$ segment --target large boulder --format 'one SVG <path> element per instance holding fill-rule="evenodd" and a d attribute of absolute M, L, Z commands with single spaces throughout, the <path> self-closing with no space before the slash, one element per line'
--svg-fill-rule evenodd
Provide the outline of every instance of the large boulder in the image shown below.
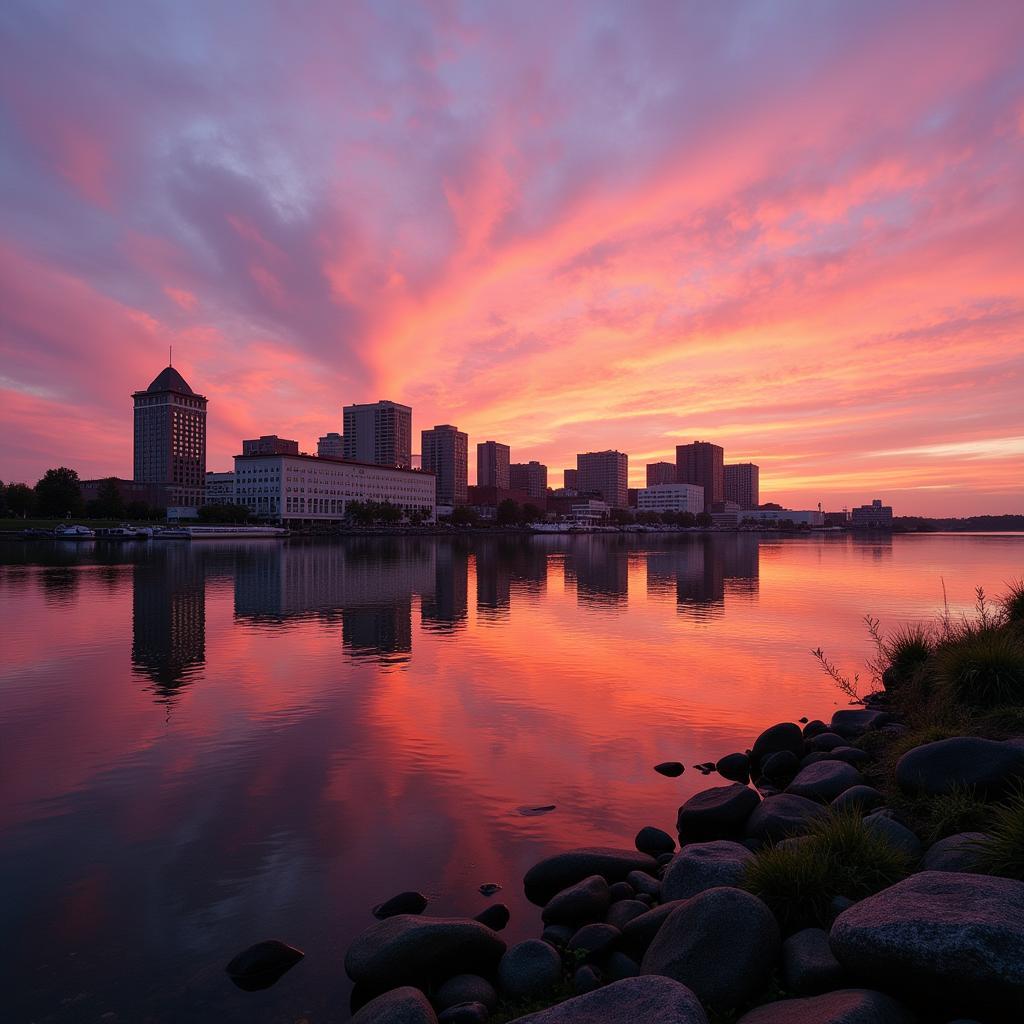
<path fill-rule="evenodd" d="M 865 989 L 844 989 L 813 997 L 781 1000 L 754 1009 L 740 1018 L 738 1024 L 913 1024 L 914 1016 L 891 997 L 879 992 Z"/>
<path fill-rule="evenodd" d="M 638 977 L 624 979 L 583 995 L 577 996 L 550 1008 L 519 1018 L 517 1024 L 618 1024 L 641 1021 L 645 1024 L 707 1024 L 707 1018 L 701 1005 L 694 993 L 684 985 L 663 977 Z"/>
<path fill-rule="evenodd" d="M 491 973 L 506 950 L 505 944 L 495 932 L 476 921 L 458 918 L 430 918 L 411 915 L 398 915 L 371 925 L 354 940 L 346 953 L 344 966 L 349 977 L 364 989 L 381 991 L 405 985 L 419 985 L 460 973 Z"/>
<path fill-rule="evenodd" d="M 856 785 L 842 792 L 832 802 L 832 809 L 841 812 L 856 808 L 859 813 L 864 814 L 884 805 L 886 800 L 885 796 L 875 788 L 865 785 Z"/>
<path fill-rule="evenodd" d="M 352 1024 L 437 1024 L 437 1017 L 425 995 L 417 987 L 403 986 L 388 991 L 367 1003 L 352 1016 Z"/>
<path fill-rule="evenodd" d="M 883 811 L 880 811 L 869 815 L 863 819 L 864 826 L 869 831 L 885 839 L 888 844 L 904 853 L 911 860 L 916 862 L 921 857 L 923 846 L 916 834 Z"/>
<path fill-rule="evenodd" d="M 450 978 L 435 991 L 432 1002 L 439 1013 L 451 1007 L 462 1003 L 477 1002 L 483 1004 L 487 1009 L 493 1011 L 497 1005 L 498 995 L 489 981 L 477 975 L 467 974 L 460 974 Z"/>
<path fill-rule="evenodd" d="M 543 906 L 557 893 L 592 875 L 600 875 L 609 883 L 623 880 L 633 870 L 653 872 L 658 867 L 655 859 L 639 851 L 597 847 L 587 847 L 554 855 L 541 861 L 528 870 L 524 878 L 524 887 L 527 898 L 536 905 Z"/>
<path fill-rule="evenodd" d="M 987 838 L 982 832 L 966 832 L 952 835 L 938 841 L 929 847 L 922 860 L 922 870 L 972 872 L 976 870 L 979 850 L 977 845 Z"/>
<path fill-rule="evenodd" d="M 716 764 L 716 770 L 722 777 L 730 781 L 745 784 L 749 782 L 750 776 L 750 761 L 747 754 L 736 752 L 723 756 Z"/>
<path fill-rule="evenodd" d="M 528 939 L 513 946 L 504 954 L 498 966 L 498 986 L 503 998 L 514 1000 L 529 1000 L 543 997 L 562 981 L 562 961 L 557 951 L 548 943 L 538 939 Z"/>
<path fill-rule="evenodd" d="M 760 734 L 755 741 L 750 753 L 751 770 L 757 772 L 765 759 L 772 754 L 783 751 L 788 751 L 800 758 L 804 751 L 804 738 L 800 725 L 787 722 L 774 725 Z"/>
<path fill-rule="evenodd" d="M 892 716 L 884 711 L 868 709 L 846 709 L 836 711 L 832 716 L 830 730 L 835 733 L 847 738 L 852 739 L 889 722 Z"/>
<path fill-rule="evenodd" d="M 850 974 L 921 1003 L 939 1003 L 946 1011 L 998 1012 L 1008 1020 L 1024 1015 L 1024 883 L 1014 880 L 967 873 L 927 871 L 912 876 L 851 906 L 836 919 L 829 936 L 833 952 Z"/>
<path fill-rule="evenodd" d="M 662 854 L 674 852 L 676 844 L 674 839 L 665 831 L 652 826 L 646 826 L 637 833 L 635 840 L 635 845 L 638 851 L 656 858 Z"/>
<path fill-rule="evenodd" d="M 648 905 L 638 900 L 629 899 L 615 902 L 609 909 L 605 919 L 607 923 L 621 930 L 627 923 L 650 911 Z"/>
<path fill-rule="evenodd" d="M 678 809 L 677 828 L 681 844 L 741 836 L 747 819 L 760 802 L 759 794 L 738 782 L 727 786 L 713 787 L 695 794 Z"/>
<path fill-rule="evenodd" d="M 671 913 L 686 901 L 676 900 L 663 903 L 634 918 L 622 927 L 622 936 L 619 944 L 622 949 L 635 959 L 640 960 Z"/>
<path fill-rule="evenodd" d="M 796 794 L 784 793 L 767 797 L 753 812 L 747 822 L 745 832 L 747 838 L 759 842 L 777 842 L 789 836 L 804 834 L 815 820 L 827 814 L 827 809 L 821 804 Z"/>
<path fill-rule="evenodd" d="M 843 969 L 831 951 L 827 932 L 819 928 L 806 928 L 788 937 L 782 944 L 782 975 L 786 990 L 802 995 L 816 995 L 839 988 L 846 982 Z"/>
<path fill-rule="evenodd" d="M 620 937 L 621 933 L 617 927 L 609 923 L 593 923 L 584 926 L 575 933 L 565 949 L 567 953 L 578 958 L 595 959 L 612 950 Z"/>
<path fill-rule="evenodd" d="M 786 788 L 786 792 L 821 802 L 830 802 L 851 787 L 863 784 L 864 780 L 857 769 L 843 761 L 831 760 L 823 760 L 802 768 L 793 780 Z"/>
<path fill-rule="evenodd" d="M 705 1006 L 721 1009 L 733 1008 L 760 990 L 767 980 L 779 954 L 780 936 L 774 916 L 756 896 L 737 888 L 721 887 L 708 890 L 684 902 L 668 916 L 642 959 L 643 973 L 669 977 L 690 987 Z"/>
<path fill-rule="evenodd" d="M 668 866 L 663 877 L 661 891 L 662 899 L 669 901 L 689 898 L 710 888 L 739 885 L 746 867 L 755 858 L 749 849 L 737 842 L 726 840 L 687 844 L 673 859 Z"/>
<path fill-rule="evenodd" d="M 972 787 L 982 796 L 998 795 L 1006 791 L 1014 780 L 1024 776 L 1024 749 L 1010 742 L 990 740 L 978 737 L 956 737 L 922 745 L 909 751 L 900 758 L 896 766 L 895 776 L 898 786 L 909 794 L 945 795 L 960 787 Z"/>
<path fill-rule="evenodd" d="M 576 926 L 589 922 L 603 920 L 611 901 L 608 882 L 601 875 L 593 875 L 556 894 L 544 907 L 541 915 L 544 924 L 560 924 Z"/>

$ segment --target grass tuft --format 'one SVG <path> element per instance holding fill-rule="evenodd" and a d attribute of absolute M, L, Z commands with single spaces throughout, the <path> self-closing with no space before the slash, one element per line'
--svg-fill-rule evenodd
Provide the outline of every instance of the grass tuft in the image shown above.
<path fill-rule="evenodd" d="M 1014 630 L 1004 627 L 987 627 L 970 624 L 958 627 L 956 635 L 942 644 L 936 654 L 936 670 L 938 686 L 948 700 L 969 708 L 984 708 L 1024 703 L 1024 645 Z"/>
<path fill-rule="evenodd" d="M 889 678 L 902 683 L 915 675 L 933 654 L 933 640 L 931 630 L 920 624 L 909 624 L 900 627 L 879 642 L 879 658 L 890 673 Z"/>
<path fill-rule="evenodd" d="M 956 787 L 951 793 L 935 796 L 923 796 L 909 799 L 900 794 L 892 802 L 927 846 L 953 834 L 974 831 L 986 831 L 994 807 L 979 797 L 973 787 Z"/>
<path fill-rule="evenodd" d="M 1019 579 L 1007 584 L 1007 591 L 1000 601 L 1007 622 L 1018 625 L 1024 624 L 1024 579 Z"/>
<path fill-rule="evenodd" d="M 1024 881 L 1024 784 L 1019 784 L 1011 796 L 1002 802 L 991 806 L 984 827 L 987 837 L 976 844 L 978 870 L 985 873 Z"/>

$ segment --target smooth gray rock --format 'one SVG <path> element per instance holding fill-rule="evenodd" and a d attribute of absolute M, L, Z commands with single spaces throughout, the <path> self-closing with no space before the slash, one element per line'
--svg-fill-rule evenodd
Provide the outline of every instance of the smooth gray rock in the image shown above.
<path fill-rule="evenodd" d="M 913 1024 L 915 1017 L 895 1000 L 880 992 L 864 989 L 844 989 L 813 997 L 781 1000 L 756 1008 L 740 1018 L 738 1024 Z"/>
<path fill-rule="evenodd" d="M 714 787 L 697 793 L 678 808 L 677 827 L 681 844 L 742 836 L 747 819 L 760 802 L 759 794 L 747 787 L 737 783 L 726 786 Z"/>
<path fill-rule="evenodd" d="M 574 929 L 568 926 L 560 925 L 549 925 L 544 928 L 541 936 L 542 940 L 559 949 L 563 949 L 568 943 L 574 933 Z"/>
<path fill-rule="evenodd" d="M 800 759 L 793 753 L 787 750 L 774 753 L 764 758 L 761 764 L 761 774 L 766 778 L 779 781 L 792 779 L 800 769 Z"/>
<path fill-rule="evenodd" d="M 514 1000 L 528 1000 L 543 997 L 558 985 L 562 978 L 562 962 L 558 952 L 546 942 L 536 939 L 529 939 L 512 946 L 503 956 L 498 966 L 498 988 L 504 998 Z"/>
<path fill-rule="evenodd" d="M 707 1018 L 695 994 L 685 986 L 665 977 L 646 977 L 641 976 L 615 982 L 590 993 L 572 998 L 558 1005 L 518 1019 L 517 1024 L 707 1024 Z"/>
<path fill-rule="evenodd" d="M 851 787 L 862 784 L 864 780 L 860 773 L 853 766 L 841 761 L 824 760 L 803 768 L 786 788 L 785 792 L 821 802 L 829 802 Z"/>
<path fill-rule="evenodd" d="M 855 808 L 863 815 L 885 804 L 885 797 L 879 790 L 867 785 L 855 785 L 839 794 L 832 802 L 832 808 L 837 811 L 843 811 Z"/>
<path fill-rule="evenodd" d="M 821 928 L 807 928 L 788 937 L 782 944 L 782 975 L 786 989 L 800 995 L 815 995 L 841 988 L 846 980 L 845 973 L 830 948 L 828 933 Z"/>
<path fill-rule="evenodd" d="M 607 913 L 606 922 L 621 930 L 626 924 L 649 911 L 649 907 L 644 903 L 638 900 L 623 900 L 612 904 Z"/>
<path fill-rule="evenodd" d="M 763 987 L 779 955 L 780 935 L 774 916 L 757 897 L 737 888 L 721 887 L 708 890 L 684 902 L 668 916 L 642 959 L 643 973 L 666 976 L 687 985 L 705 1006 L 720 1009 L 736 1007 Z"/>
<path fill-rule="evenodd" d="M 599 875 L 592 875 L 553 896 L 543 909 L 541 916 L 544 924 L 562 924 L 572 926 L 578 926 L 587 922 L 603 920 L 611 902 L 609 887 L 605 879 Z"/>
<path fill-rule="evenodd" d="M 794 723 L 787 722 L 777 724 L 762 732 L 755 741 L 750 753 L 751 771 L 757 772 L 766 758 L 772 754 L 782 751 L 789 751 L 799 758 L 804 753 L 804 739 L 802 729 Z"/>
<path fill-rule="evenodd" d="M 743 753 L 736 752 L 723 756 L 716 764 L 716 771 L 724 778 L 735 783 L 747 784 L 750 779 L 750 761 L 748 756 Z"/>
<path fill-rule="evenodd" d="M 629 922 L 623 927 L 620 945 L 624 951 L 639 961 L 643 956 L 667 918 L 677 908 L 686 901 L 677 900 L 663 903 Z"/>
<path fill-rule="evenodd" d="M 569 954 L 583 955 L 588 959 L 594 959 L 607 952 L 615 945 L 621 934 L 620 930 L 613 925 L 606 923 L 594 923 L 583 926 L 575 933 L 566 948 Z"/>
<path fill-rule="evenodd" d="M 600 875 L 610 883 L 623 880 L 630 871 L 637 870 L 652 872 L 656 870 L 656 861 L 648 855 L 636 851 L 602 847 L 589 847 L 557 854 L 547 858 L 530 868 L 524 877 L 525 894 L 532 903 L 543 906 L 557 893 L 592 875 Z"/>
<path fill-rule="evenodd" d="M 825 732 L 817 735 L 810 740 L 810 746 L 812 751 L 821 752 L 827 752 L 840 747 L 848 745 L 848 741 L 843 737 L 836 733 L 830 732 Z"/>
<path fill-rule="evenodd" d="M 409 986 L 402 986 L 390 990 L 368 1002 L 351 1017 L 352 1024 L 438 1024 L 435 1012 L 423 992 L 417 988 Z"/>
<path fill-rule="evenodd" d="M 613 902 L 623 900 L 632 899 L 635 895 L 635 890 L 626 881 L 613 883 L 609 888 L 611 898 Z"/>
<path fill-rule="evenodd" d="M 613 952 L 606 958 L 605 967 L 609 981 L 613 982 L 640 975 L 640 966 L 631 958 L 622 952 Z"/>
<path fill-rule="evenodd" d="M 635 845 L 638 851 L 656 858 L 662 854 L 674 852 L 676 846 L 675 839 L 663 830 L 652 826 L 646 826 L 637 833 L 635 840 Z"/>
<path fill-rule="evenodd" d="M 490 929 L 476 921 L 458 918 L 427 918 L 411 915 L 398 915 L 371 925 L 354 940 L 345 956 L 345 970 L 351 980 L 370 989 L 380 990 L 447 977 L 455 973 L 490 973 L 505 951 L 505 943 Z"/>
<path fill-rule="evenodd" d="M 834 748 L 826 753 L 825 759 L 830 760 L 838 760 L 843 761 L 856 767 L 866 764 L 872 760 L 871 755 L 859 748 L 848 746 L 843 746 Z"/>
<path fill-rule="evenodd" d="M 948 871 L 973 873 L 976 869 L 978 852 L 977 844 L 986 838 L 986 834 L 979 832 L 966 832 L 952 835 L 938 841 L 927 849 L 921 864 L 923 870 Z"/>
<path fill-rule="evenodd" d="M 637 894 L 641 894 L 645 893 L 656 898 L 660 897 L 661 889 L 661 882 L 656 878 L 646 872 L 638 871 L 634 871 L 629 874 L 626 880 L 633 888 Z"/>
<path fill-rule="evenodd" d="M 483 1024 L 488 1020 L 490 1012 L 487 1006 L 477 1001 L 470 1001 L 453 1005 L 439 1014 L 438 1019 L 438 1024 Z"/>
<path fill-rule="evenodd" d="M 922 842 L 912 831 L 883 812 L 877 812 L 864 818 L 864 824 L 866 828 L 875 833 L 884 837 L 889 844 L 903 852 L 914 861 L 920 860 L 923 850 Z"/>
<path fill-rule="evenodd" d="M 754 855 L 744 846 L 734 841 L 720 840 L 711 842 L 689 844 L 680 851 L 669 865 L 662 880 L 662 898 L 666 901 L 686 899 L 706 890 L 717 887 L 739 885 L 747 865 L 754 859 Z"/>
<path fill-rule="evenodd" d="M 746 837 L 763 842 L 776 842 L 789 836 L 803 834 L 816 819 L 823 816 L 828 812 L 822 804 L 789 792 L 767 797 L 751 815 L 746 826 Z"/>
<path fill-rule="evenodd" d="M 880 710 L 864 709 L 846 709 L 837 711 L 833 714 L 830 727 L 831 731 L 849 739 L 857 738 L 865 733 L 889 722 L 892 717 L 889 713 Z"/>
<path fill-rule="evenodd" d="M 489 1010 L 493 1010 L 498 1004 L 498 994 L 488 980 L 478 975 L 468 974 L 461 974 L 449 978 L 435 991 L 432 1001 L 435 1009 L 439 1012 L 461 1003 L 476 1002 L 482 1003 Z"/>
<path fill-rule="evenodd" d="M 913 1001 L 941 1004 L 946 1011 L 974 1013 L 979 1009 L 1006 1014 L 1007 1021 L 1024 1013 L 1024 882 L 969 873 L 927 871 L 919 873 L 857 903 L 837 918 L 829 934 L 832 951 L 852 976 L 871 980 L 883 989 L 907 994 Z"/>
<path fill-rule="evenodd" d="M 895 779 L 900 788 L 910 794 L 945 795 L 960 787 L 974 787 L 980 795 L 994 796 L 1002 794 L 1015 780 L 1024 776 L 1024 750 L 1012 743 L 973 737 L 956 737 L 922 745 L 909 751 L 900 758 L 896 766 Z"/>

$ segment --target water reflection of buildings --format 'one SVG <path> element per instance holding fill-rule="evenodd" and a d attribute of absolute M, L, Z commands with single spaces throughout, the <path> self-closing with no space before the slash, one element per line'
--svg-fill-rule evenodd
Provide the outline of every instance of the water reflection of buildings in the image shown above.
<path fill-rule="evenodd" d="M 474 545 L 474 556 L 477 608 L 481 614 L 502 617 L 510 608 L 513 592 L 534 595 L 545 592 L 547 580 L 547 555 L 544 549 L 520 538 L 484 539 Z"/>
<path fill-rule="evenodd" d="M 628 563 L 630 550 L 625 541 L 615 537 L 585 535 L 572 538 L 565 553 L 565 575 L 567 580 L 575 584 L 578 601 L 606 604 L 626 603 L 628 596 Z"/>
<path fill-rule="evenodd" d="M 759 539 L 751 534 L 699 535 L 687 538 L 677 547 L 648 553 L 647 561 L 647 591 L 652 595 L 673 593 L 680 610 L 691 609 L 698 613 L 706 613 L 723 607 L 726 594 L 755 594 L 759 584 Z"/>
<path fill-rule="evenodd" d="M 466 542 L 457 540 L 449 543 L 438 543 L 435 550 L 434 583 L 432 592 L 424 593 L 421 603 L 421 623 L 424 628 L 436 632 L 449 632 L 460 628 L 465 624 L 468 607 L 468 573 L 469 549 Z"/>

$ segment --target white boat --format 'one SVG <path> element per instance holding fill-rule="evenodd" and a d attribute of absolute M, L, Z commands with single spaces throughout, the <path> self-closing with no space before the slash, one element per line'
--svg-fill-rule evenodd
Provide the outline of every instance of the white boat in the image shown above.
<path fill-rule="evenodd" d="M 62 525 L 55 528 L 54 532 L 54 536 L 59 539 L 70 540 L 83 540 L 94 539 L 96 535 L 92 529 L 78 524 L 72 525 Z"/>
<path fill-rule="evenodd" d="M 289 531 L 285 528 L 269 526 L 249 526 L 209 525 L 207 526 L 185 526 L 164 528 L 154 535 L 158 539 L 182 539 L 191 540 L 214 539 L 253 539 L 278 538 L 287 536 Z"/>
<path fill-rule="evenodd" d="M 132 540 L 143 539 L 143 536 L 132 527 L 123 524 L 117 527 L 99 528 L 95 531 L 97 539 L 108 540 Z"/>

